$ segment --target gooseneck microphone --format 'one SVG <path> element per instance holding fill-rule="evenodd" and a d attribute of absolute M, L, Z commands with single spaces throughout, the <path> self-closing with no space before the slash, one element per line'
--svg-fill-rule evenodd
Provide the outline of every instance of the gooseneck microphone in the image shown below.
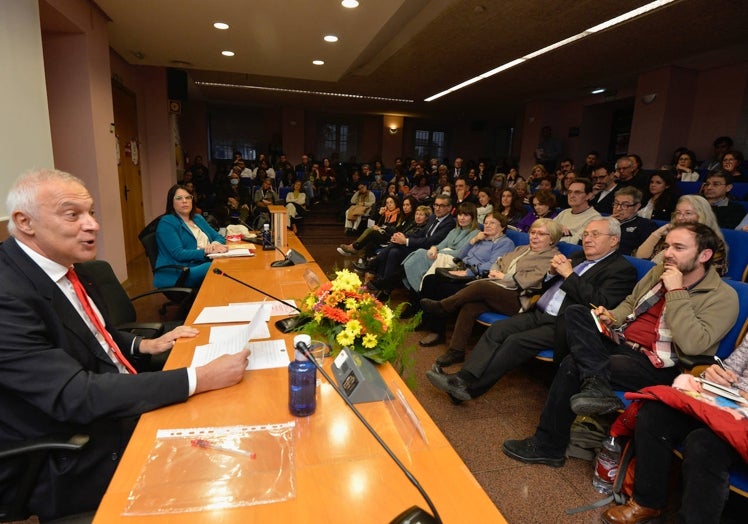
<path fill-rule="evenodd" d="M 311 319 L 308 317 L 299 318 L 298 315 L 275 321 L 275 325 L 282 333 L 288 333 L 307 323 Z M 293 304 L 289 304 L 283 300 L 276 297 L 262 290 L 257 288 L 246 282 L 240 280 L 232 276 L 218 268 L 214 268 L 213 273 L 223 276 L 253 290 L 267 297 L 285 304 L 301 313 L 301 310 Z"/>
<path fill-rule="evenodd" d="M 284 267 L 293 266 L 294 262 L 289 258 L 289 253 L 284 253 L 281 249 L 274 245 L 273 247 L 284 256 L 283 260 L 279 260 L 275 261 L 270 264 L 271 267 Z"/>
<path fill-rule="evenodd" d="M 433 516 L 418 506 L 413 506 L 405 510 L 392 520 L 389 524 L 442 524 L 441 519 L 432 501 L 418 481 L 387 445 L 376 431 L 368 422 L 344 393 L 319 364 L 311 353 L 307 344 L 302 341 L 297 341 L 294 348 L 302 353 L 317 369 L 380 445 L 416 488 L 427 503 L 432 512 Z"/>

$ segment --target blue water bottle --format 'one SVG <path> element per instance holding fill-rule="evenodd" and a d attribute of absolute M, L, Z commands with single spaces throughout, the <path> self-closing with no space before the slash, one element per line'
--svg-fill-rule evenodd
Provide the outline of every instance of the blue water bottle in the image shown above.
<path fill-rule="evenodd" d="M 308 349 L 311 343 L 311 336 L 304 334 L 294 337 L 295 360 L 290 363 L 288 368 L 289 374 L 289 409 L 291 414 L 295 416 L 307 416 L 313 414 L 316 408 L 316 368 L 299 349 L 300 344 L 304 345 Z"/>
<path fill-rule="evenodd" d="M 263 225 L 262 238 L 263 246 L 263 250 L 275 250 L 274 245 L 271 236 L 270 225 L 266 223 Z"/>

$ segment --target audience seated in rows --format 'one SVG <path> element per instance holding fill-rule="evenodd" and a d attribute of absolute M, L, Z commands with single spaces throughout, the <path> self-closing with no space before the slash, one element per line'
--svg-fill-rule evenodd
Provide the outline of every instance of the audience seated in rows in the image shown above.
<path fill-rule="evenodd" d="M 542 349 L 552 347 L 560 355 L 566 352 L 558 343 L 566 339 L 565 324 L 572 324 L 565 312 L 575 303 L 584 308 L 589 318 L 589 303 L 613 308 L 630 293 L 636 281 L 636 269 L 617 252 L 620 238 L 620 226 L 613 217 L 591 220 L 584 229 L 583 251 L 577 253 L 570 259 L 561 254 L 555 255 L 551 260 L 547 278 L 543 281 L 543 293 L 535 305 L 525 312 L 492 324 L 483 334 L 460 371 L 455 374 L 445 374 L 437 363 L 426 375 L 435 387 L 447 393 L 453 400 L 466 401 L 483 394 L 508 372 L 531 359 Z"/>
<path fill-rule="evenodd" d="M 632 293 L 613 309 L 601 306 L 593 309 L 596 319 L 591 315 L 589 303 L 569 306 L 565 313 L 566 333 L 569 353 L 562 361 L 553 381 L 535 433 L 529 439 L 504 441 L 503 450 L 509 457 L 522 462 L 560 467 L 564 464 L 571 424 L 577 415 L 599 415 L 614 412 L 624 405 L 612 389 L 634 391 L 655 384 L 671 384 L 678 373 L 676 348 L 679 353 L 687 355 L 713 355 L 720 341 L 735 323 L 738 313 L 737 294 L 711 266 L 712 257 L 721 242 L 712 229 L 702 224 L 690 223 L 676 226 L 668 233 L 664 264 L 658 264 L 637 284 Z M 597 323 L 602 323 L 610 330 L 620 330 L 626 338 L 601 336 Z M 475 391 L 475 385 L 461 376 L 461 383 L 471 385 L 463 389 L 466 393 Z M 501 325 L 511 320 L 496 323 Z"/>
<path fill-rule="evenodd" d="M 368 266 L 367 270 L 375 273 L 378 280 L 389 277 L 393 280 L 392 276 L 400 272 L 402 262 L 408 254 L 422 248 L 427 248 L 442 241 L 453 228 L 456 223 L 455 217 L 451 215 L 452 203 L 450 195 L 441 195 L 436 198 L 433 208 L 434 212 L 429 218 L 424 228 L 407 236 L 399 231 L 393 234 L 387 246 L 382 249 Z M 369 287 L 375 292 L 379 292 L 374 283 L 368 283 Z"/>
<path fill-rule="evenodd" d="M 473 205 L 469 203 L 464 203 L 458 207 L 458 226 L 439 246 L 433 246 L 428 251 L 419 250 L 409 255 L 403 262 L 405 277 L 401 280 L 410 293 L 408 306 L 400 316 L 406 318 L 412 317 L 420 308 L 420 297 L 440 298 L 462 287 L 466 282 L 483 276 L 490 268 L 497 258 L 505 254 L 515 247 L 513 241 L 506 236 L 506 218 L 496 210 L 487 218 L 488 222 L 482 231 L 478 230 Z M 461 243 L 461 247 L 442 247 L 452 234 L 456 233 L 455 237 L 462 236 L 467 229 L 467 241 Z"/>
<path fill-rule="evenodd" d="M 478 316 L 483 312 L 492 311 L 511 316 L 528 310 L 539 296 L 552 259 L 560 253 L 556 246 L 562 233 L 559 225 L 551 219 L 541 218 L 534 221 L 529 231 L 529 245 L 518 246 L 511 252 L 499 258 L 491 267 L 487 278 L 471 282 L 458 292 L 440 300 L 422 298 L 420 303 L 424 312 L 422 323 L 429 332 L 419 343 L 423 346 L 435 345 L 435 341 L 444 341 L 446 337 L 446 317 L 458 312 L 448 350 L 435 360 L 437 365 L 444 367 L 464 361 L 468 342 Z"/>

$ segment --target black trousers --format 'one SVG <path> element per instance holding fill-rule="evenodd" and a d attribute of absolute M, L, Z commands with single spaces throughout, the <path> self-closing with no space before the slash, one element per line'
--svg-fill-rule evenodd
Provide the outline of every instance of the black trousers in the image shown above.
<path fill-rule="evenodd" d="M 703 524 L 718 523 L 729 494 L 729 468 L 743 461 L 736 450 L 701 422 L 687 414 L 656 401 L 648 401 L 641 408 L 638 414 L 635 432 L 635 449 L 637 460 L 635 468 L 634 501 L 643 506 L 660 509 L 666 507 L 669 472 L 673 458 L 673 448 L 683 444 L 683 493 L 679 517 L 681 522 Z"/>
<path fill-rule="evenodd" d="M 580 391 L 581 384 L 587 377 L 598 376 L 606 380 L 616 389 L 628 391 L 635 391 L 648 386 L 660 384 L 670 385 L 678 373 L 677 368 L 655 368 L 646 356 L 633 350 L 625 344 L 617 345 L 599 332 L 590 313 L 589 305 L 571 305 L 565 309 L 565 322 L 567 326 L 567 338 L 570 354 L 563 359 L 551 385 L 534 439 L 541 448 L 555 456 L 563 456 L 568 443 L 571 424 L 576 416 L 570 408 L 570 398 Z"/>

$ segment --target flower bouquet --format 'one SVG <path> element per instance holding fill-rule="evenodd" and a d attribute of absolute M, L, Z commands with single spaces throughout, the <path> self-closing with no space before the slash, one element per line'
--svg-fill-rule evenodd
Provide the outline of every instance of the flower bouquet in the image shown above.
<path fill-rule="evenodd" d="M 399 305 L 394 311 L 387 305 L 383 304 L 364 288 L 358 275 L 347 270 L 337 271 L 334 279 L 321 285 L 304 299 L 301 305 L 301 315 L 311 318 L 300 330 L 315 338 L 328 341 L 333 350 L 333 354 L 337 354 L 342 347 L 346 347 L 377 363 L 389 362 L 401 373 L 412 367 L 413 361 L 411 354 L 414 348 L 403 344 L 405 338 L 414 328 L 420 320 L 420 314 L 407 321 L 398 319 L 404 304 Z"/>

